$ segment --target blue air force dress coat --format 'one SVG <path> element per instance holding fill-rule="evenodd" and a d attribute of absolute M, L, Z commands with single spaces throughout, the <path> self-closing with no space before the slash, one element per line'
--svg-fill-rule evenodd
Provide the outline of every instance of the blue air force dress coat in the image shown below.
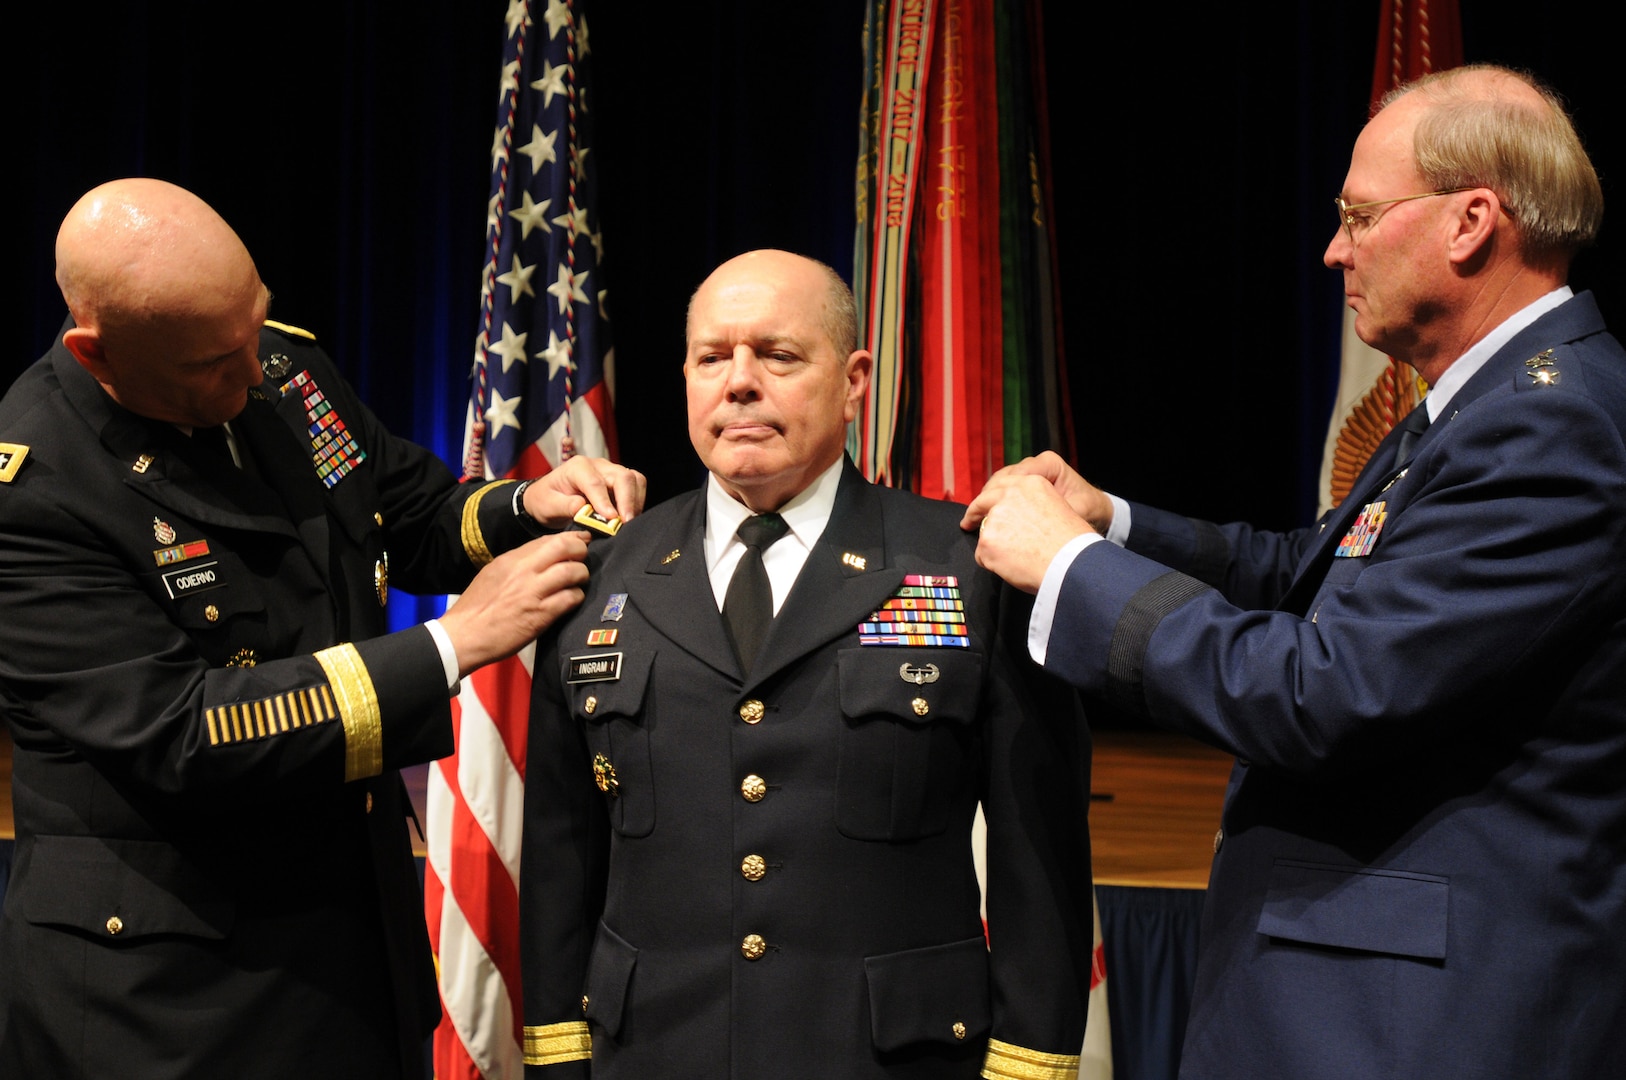
<path fill-rule="evenodd" d="M 387 435 L 308 336 L 267 327 L 259 345 L 268 377 L 232 424 L 244 469 L 167 425 L 138 417 L 116 405 L 60 344 L 19 379 L 0 405 L 0 702 L 14 740 L 15 864 L 0 925 L 0 1076 L 87 1080 L 111 1077 L 364 1078 L 423 1074 L 422 1040 L 439 1014 L 420 899 L 404 818 L 411 812 L 396 768 L 451 751 L 448 694 L 437 650 L 423 627 L 385 635 L 381 603 L 389 578 L 418 591 L 459 590 L 494 548 L 525 539 L 501 485 L 459 485 L 433 454 Z"/>
<path fill-rule="evenodd" d="M 1504 1078 L 1564 1080 L 1618 1076 L 1626 1055 L 1626 355 L 1585 293 L 1529 325 L 1467 382 L 1402 462 L 1392 436 L 1320 530 L 1281 535 L 1208 525 L 1135 505 L 1130 547 L 1094 544 L 1072 565 L 1057 608 L 1045 666 L 1085 689 L 1236 754 L 1203 919 L 1198 974 L 1181 1070 L 1184 1078 Z"/>
<path fill-rule="evenodd" d="M 538 646 L 527 772 L 521 898 L 527 1075 L 534 1077 L 843 1080 L 993 1076 L 1072 1080 L 1081 1046 L 1091 947 L 1091 897 L 1087 839 L 1088 741 L 1075 694 L 1025 660 L 1026 604 L 973 564 L 974 539 L 957 528 L 961 508 L 869 484 L 846 464 L 831 519 L 775 619 L 749 676 L 741 677 L 704 566 L 704 492 L 668 501 L 595 546 L 587 601 Z M 970 646 L 862 646 L 858 626 L 899 593 L 907 574 L 955 579 Z M 984 941 L 970 834 L 979 799 L 987 817 L 988 944 Z"/>

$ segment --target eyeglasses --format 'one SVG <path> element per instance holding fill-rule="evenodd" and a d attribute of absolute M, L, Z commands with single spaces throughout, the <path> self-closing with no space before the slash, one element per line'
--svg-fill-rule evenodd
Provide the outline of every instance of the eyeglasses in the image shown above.
<path fill-rule="evenodd" d="M 1336 196 L 1334 201 L 1339 213 L 1339 219 L 1349 236 L 1352 245 L 1359 243 L 1356 229 L 1359 225 L 1362 235 L 1372 227 L 1382 215 L 1363 215 L 1359 221 L 1353 211 L 1380 206 L 1390 206 L 1398 203 L 1474 190 L 1473 186 L 1464 186 L 1389 199 L 1377 200 L 1353 204 L 1346 203 L 1342 196 Z"/>

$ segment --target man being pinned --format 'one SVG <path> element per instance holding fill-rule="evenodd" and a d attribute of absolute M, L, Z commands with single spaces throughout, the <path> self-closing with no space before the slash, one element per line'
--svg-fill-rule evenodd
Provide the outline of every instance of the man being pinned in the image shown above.
<path fill-rule="evenodd" d="M 16 862 L 0 924 L 0 1075 L 76 1080 L 110 1077 L 391 1078 L 423 1076 L 422 1041 L 439 1014 L 398 768 L 451 752 L 449 697 L 461 675 L 514 651 L 581 600 L 586 536 L 568 528 L 579 506 L 628 519 L 642 503 L 642 477 L 605 462 L 580 459 L 526 488 L 512 482 L 460 485 L 435 456 L 383 431 L 308 333 L 267 321 L 270 295 L 236 233 L 195 195 L 161 181 L 132 178 L 94 188 L 71 209 L 58 234 L 57 277 L 71 317 L 48 354 L 17 380 L 0 407 L 0 708 L 13 735 Z M 441 620 L 387 635 L 381 607 L 390 581 L 416 591 L 463 593 Z"/>
<path fill-rule="evenodd" d="M 1603 212 L 1599 179 L 1554 95 L 1508 70 L 1469 67 L 1426 78 L 1393 94 L 1356 141 L 1325 263 L 1339 272 L 1362 339 L 1413 366 L 1433 389 L 1378 449 L 1343 504 L 1320 527 L 1282 534 L 1204 523 L 1109 498 L 1056 459 L 1042 456 L 995 474 L 964 520 L 981 531 L 977 560 L 1038 597 L 1029 637 L 1044 668 L 1133 712 L 1237 754 L 1204 910 L 1199 964 L 1180 1071 L 1190 1078 L 1468 1077 L 1546 1080 L 1617 1075 L 1626 1056 L 1626 524 L 1626 350 L 1607 332 L 1594 299 L 1565 285 L 1572 256 L 1595 235 Z"/>
<path fill-rule="evenodd" d="M 556 1079 L 771 1077 L 793 1080 L 1006 1077 L 1070 1080 L 1076 1074 L 1089 978 L 1091 900 L 1087 828 L 1088 740 L 1074 696 L 1021 655 L 1027 603 L 973 563 L 973 543 L 956 526 L 963 508 L 868 484 L 843 454 L 846 426 L 866 391 L 871 356 L 856 346 L 853 296 L 829 267 L 782 251 L 756 251 L 725 262 L 692 297 L 684 369 L 691 441 L 710 473 L 704 487 L 641 516 L 592 553 L 588 601 L 537 647 L 527 780 L 521 897 L 527 1075 Z M 988 926 L 985 940 L 969 830 L 980 799 L 988 820 Z"/>

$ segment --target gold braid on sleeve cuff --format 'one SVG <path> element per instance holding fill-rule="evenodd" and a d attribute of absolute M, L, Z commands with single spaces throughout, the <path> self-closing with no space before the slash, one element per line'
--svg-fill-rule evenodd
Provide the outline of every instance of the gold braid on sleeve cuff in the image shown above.
<path fill-rule="evenodd" d="M 990 1039 L 981 1075 L 986 1080 L 1076 1080 L 1080 1063 L 1080 1055 L 1069 1055 L 1046 1053 Z"/>
<path fill-rule="evenodd" d="M 381 711 L 377 694 L 369 673 L 353 643 L 344 643 L 315 653 L 315 658 L 324 671 L 335 700 L 345 734 L 345 781 L 349 781 L 379 775 L 383 770 Z"/>
<path fill-rule="evenodd" d="M 526 1026 L 523 1030 L 523 1057 L 525 1065 L 547 1065 L 591 1059 L 591 1036 L 586 1021 L 568 1021 L 544 1026 Z"/>
<path fill-rule="evenodd" d="M 491 562 L 494 557 L 485 540 L 479 521 L 479 507 L 483 499 L 492 492 L 517 482 L 512 480 L 502 480 L 483 486 L 466 500 L 463 506 L 461 525 L 461 539 L 465 552 L 473 564 L 478 567 Z"/>

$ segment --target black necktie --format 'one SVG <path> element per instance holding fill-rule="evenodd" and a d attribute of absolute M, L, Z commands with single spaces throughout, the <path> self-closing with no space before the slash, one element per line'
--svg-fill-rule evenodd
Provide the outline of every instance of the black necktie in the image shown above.
<path fill-rule="evenodd" d="M 1395 468 L 1403 466 L 1409 461 L 1414 445 L 1430 424 L 1429 413 L 1423 402 L 1419 401 L 1398 426 L 1401 432 L 1396 445 Z"/>
<path fill-rule="evenodd" d="M 738 528 L 737 535 L 745 545 L 745 550 L 728 586 L 723 607 L 724 621 L 742 670 L 748 673 L 773 618 L 773 596 L 761 553 L 788 532 L 788 526 L 779 514 L 768 513 L 747 518 Z"/>
<path fill-rule="evenodd" d="M 192 438 L 195 446 L 204 451 L 215 459 L 234 468 L 238 467 L 230 446 L 228 432 L 223 424 L 211 427 L 193 429 Z"/>

